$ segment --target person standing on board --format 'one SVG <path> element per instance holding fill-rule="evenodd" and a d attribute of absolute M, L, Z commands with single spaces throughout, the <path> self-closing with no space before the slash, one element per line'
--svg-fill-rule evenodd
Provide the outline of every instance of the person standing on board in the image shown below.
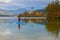
<path fill-rule="evenodd" d="M 20 20 L 21 20 L 20 16 L 18 16 L 18 29 L 20 29 Z"/>
<path fill-rule="evenodd" d="M 21 19 L 19 15 L 18 17 L 18 22 L 20 22 L 20 18 Z"/>

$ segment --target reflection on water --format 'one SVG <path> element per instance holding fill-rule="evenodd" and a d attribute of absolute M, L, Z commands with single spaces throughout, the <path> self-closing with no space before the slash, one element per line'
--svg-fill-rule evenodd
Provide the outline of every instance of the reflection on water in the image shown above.
<path fill-rule="evenodd" d="M 40 23 L 38 24 L 46 22 L 46 19 L 23 19 L 21 20 L 25 22 L 28 23 L 26 22 L 33 23 Z"/>
<path fill-rule="evenodd" d="M 21 19 L 19 22 L 16 17 L 16 19 L 11 18 L 13 19 L 0 19 L 1 20 L 0 23 L 0 40 L 59 40 L 60 38 L 59 39 L 60 35 L 60 22 L 59 21 L 55 22 L 47 22 L 47 20 L 45 19 Z M 51 34 L 50 35 L 50 33 L 51 33 Z"/>
<path fill-rule="evenodd" d="M 46 28 L 48 32 L 52 32 L 50 33 L 56 37 L 59 37 L 60 27 L 60 21 L 51 21 L 46 24 Z"/>

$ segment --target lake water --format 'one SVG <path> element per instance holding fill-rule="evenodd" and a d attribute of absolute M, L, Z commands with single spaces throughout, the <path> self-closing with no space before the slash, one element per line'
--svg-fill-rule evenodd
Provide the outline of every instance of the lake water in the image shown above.
<path fill-rule="evenodd" d="M 46 19 L 21 19 L 19 23 L 17 19 L 18 18 L 13 18 L 11 19 L 0 19 L 0 40 L 59 40 L 60 38 L 60 22 L 55 22 L 53 23 L 54 22 L 50 23 L 52 22 L 47 22 Z"/>

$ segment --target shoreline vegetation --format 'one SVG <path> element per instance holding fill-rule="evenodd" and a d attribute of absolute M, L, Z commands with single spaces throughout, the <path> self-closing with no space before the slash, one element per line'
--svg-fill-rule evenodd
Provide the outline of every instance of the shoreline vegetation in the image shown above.
<path fill-rule="evenodd" d="M 31 11 L 29 12 L 25 12 L 17 16 L 26 17 L 46 17 L 46 14 L 42 12 L 35 11 Z"/>
<path fill-rule="evenodd" d="M 58 0 L 54 0 L 56 1 L 53 1 L 46 6 L 48 7 L 45 8 L 47 12 L 47 20 L 50 21 L 59 21 L 60 19 L 60 5 Z"/>

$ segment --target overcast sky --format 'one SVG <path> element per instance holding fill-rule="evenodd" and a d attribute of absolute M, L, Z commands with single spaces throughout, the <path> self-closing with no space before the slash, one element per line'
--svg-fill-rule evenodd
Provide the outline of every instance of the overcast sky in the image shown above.
<path fill-rule="evenodd" d="M 52 1 L 53 0 L 0 0 L 0 9 L 13 10 L 11 9 L 15 10 L 19 8 L 28 8 L 28 9 L 32 7 L 33 5 L 34 9 L 43 9 L 48 3 Z"/>

